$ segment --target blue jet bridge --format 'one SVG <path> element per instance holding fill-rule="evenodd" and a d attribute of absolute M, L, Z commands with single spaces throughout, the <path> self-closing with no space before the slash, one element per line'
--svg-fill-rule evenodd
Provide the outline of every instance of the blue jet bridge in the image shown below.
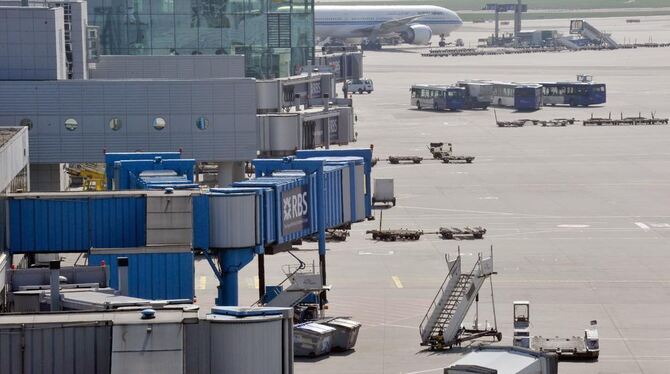
<path fill-rule="evenodd" d="M 87 253 L 92 266 L 104 260 L 111 268 L 110 273 L 115 275 L 113 256 L 118 253 L 130 258 L 129 282 L 138 284 L 143 294 L 130 296 L 150 298 L 192 298 L 194 294 L 192 249 L 202 250 L 219 280 L 217 305 L 234 306 L 238 304 L 238 272 L 258 255 L 261 300 L 265 293 L 264 256 L 288 250 L 300 239 L 317 235 L 322 282 L 326 285 L 326 229 L 345 227 L 372 217 L 371 185 L 372 149 L 343 150 L 298 151 L 295 157 L 254 160 L 256 178 L 234 183 L 230 187 L 201 192 L 193 180 L 195 160 L 180 158 L 180 153 L 124 153 L 106 154 L 108 188 L 115 187 L 125 191 L 38 193 L 9 194 L 0 204 L 7 204 L 8 226 L 7 248 L 12 253 Z M 189 256 L 179 248 L 167 248 L 162 239 L 173 233 L 186 231 L 187 237 L 180 248 L 186 248 Z M 161 232 L 163 222 L 178 222 L 181 226 Z M 165 266 L 178 260 L 178 265 Z M 327 302 L 324 293 L 320 302 Z"/>

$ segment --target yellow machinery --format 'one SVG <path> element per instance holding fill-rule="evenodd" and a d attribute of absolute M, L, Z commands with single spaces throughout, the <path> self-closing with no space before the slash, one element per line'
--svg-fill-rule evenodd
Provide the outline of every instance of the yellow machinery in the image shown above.
<path fill-rule="evenodd" d="M 88 191 L 101 191 L 105 190 L 105 173 L 96 169 L 95 165 L 83 164 L 79 164 L 74 166 L 66 168 L 66 171 L 70 176 L 82 178 L 82 182 L 83 190 Z"/>

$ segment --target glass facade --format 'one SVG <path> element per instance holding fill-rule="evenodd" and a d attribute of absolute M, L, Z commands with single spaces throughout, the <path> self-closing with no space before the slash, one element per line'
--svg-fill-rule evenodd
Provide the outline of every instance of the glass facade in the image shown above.
<path fill-rule="evenodd" d="M 293 74 L 314 57 L 314 0 L 88 0 L 88 24 L 100 27 L 100 54 L 120 55 L 219 54 L 245 54 L 247 76 L 264 79 L 289 76 Z"/>

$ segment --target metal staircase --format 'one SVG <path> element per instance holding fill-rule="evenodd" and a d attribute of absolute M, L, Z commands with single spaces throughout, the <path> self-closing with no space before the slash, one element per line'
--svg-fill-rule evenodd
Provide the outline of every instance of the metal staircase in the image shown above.
<path fill-rule="evenodd" d="M 297 305 L 311 293 L 320 292 L 329 288 L 323 286 L 321 274 L 297 273 L 290 276 L 290 286 L 285 289 L 267 303 L 264 305 L 270 307 L 293 307 Z"/>
<path fill-rule="evenodd" d="M 442 284 L 419 327 L 422 344 L 435 349 L 449 348 L 454 344 L 484 336 L 495 336 L 501 338 L 496 328 L 480 330 L 477 325 L 472 329 L 466 329 L 461 326 L 470 308 L 487 278 L 494 274 L 492 257 L 482 258 L 481 254 L 470 273 L 461 273 L 461 258 L 460 254 L 452 261 L 447 260 L 449 272 Z"/>

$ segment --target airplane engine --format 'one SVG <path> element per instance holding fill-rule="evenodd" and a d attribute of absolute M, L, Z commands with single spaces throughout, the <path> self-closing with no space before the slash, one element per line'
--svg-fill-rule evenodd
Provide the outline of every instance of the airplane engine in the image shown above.
<path fill-rule="evenodd" d="M 406 32 L 401 33 L 401 36 L 404 42 L 411 44 L 424 45 L 428 44 L 432 36 L 432 31 L 430 27 L 425 25 L 420 24 L 410 25 Z"/>

